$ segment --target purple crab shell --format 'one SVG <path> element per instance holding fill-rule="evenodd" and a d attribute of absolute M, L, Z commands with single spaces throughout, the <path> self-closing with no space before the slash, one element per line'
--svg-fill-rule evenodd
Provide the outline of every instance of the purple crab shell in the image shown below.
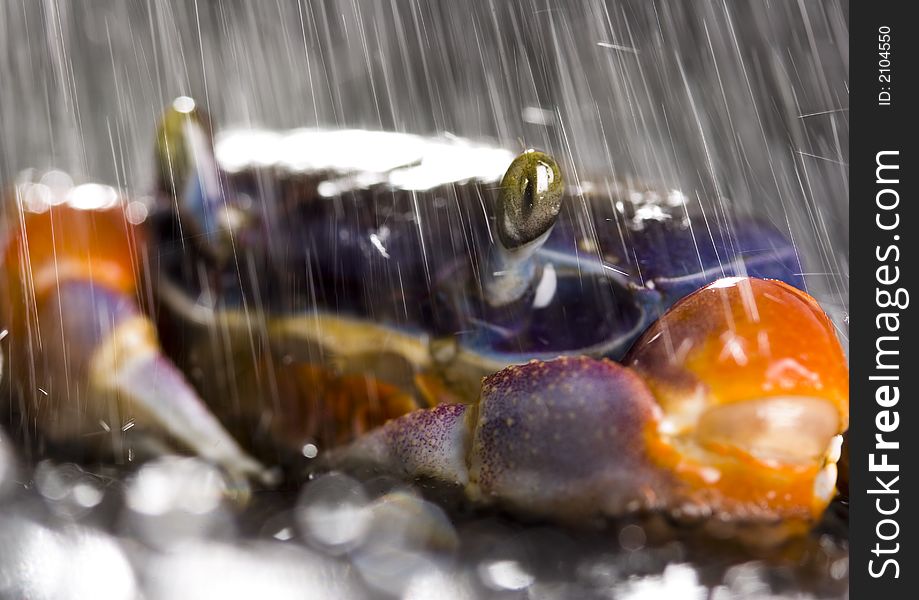
<path fill-rule="evenodd" d="M 569 189 L 554 230 L 533 258 L 539 282 L 520 302 L 495 308 L 483 299 L 481 276 L 497 243 L 491 232 L 498 181 L 513 156 L 506 151 L 462 141 L 380 132 L 303 130 L 285 134 L 244 130 L 225 137 L 216 145 L 220 202 L 208 201 L 203 177 L 193 177 L 184 201 L 191 206 L 235 206 L 253 218 L 236 232 L 233 260 L 209 264 L 202 277 L 198 249 L 179 233 L 195 224 L 194 209 L 177 219 L 168 200 L 158 222 L 161 272 L 192 297 L 216 297 L 218 309 L 258 305 L 276 317 L 318 311 L 365 320 L 411 336 L 455 339 L 459 347 L 490 365 L 505 365 L 575 353 L 620 358 L 638 336 L 676 300 L 721 276 L 744 275 L 779 279 L 800 287 L 802 270 L 794 247 L 774 225 L 757 219 L 740 219 L 728 226 L 692 216 L 680 195 L 612 189 L 608 194 Z M 219 218 L 197 223 L 200 231 Z"/>

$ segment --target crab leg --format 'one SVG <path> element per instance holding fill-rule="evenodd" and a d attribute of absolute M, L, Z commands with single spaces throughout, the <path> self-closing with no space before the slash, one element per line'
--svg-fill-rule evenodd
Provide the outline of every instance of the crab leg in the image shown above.
<path fill-rule="evenodd" d="M 509 367 L 485 379 L 477 405 L 444 405 L 398 418 L 329 457 L 332 466 L 375 465 L 404 477 L 433 479 L 459 487 L 474 502 L 498 505 L 522 513 L 578 522 L 661 510 L 680 520 L 709 516 L 718 524 L 782 523 L 789 534 L 812 524 L 832 498 L 839 433 L 847 426 L 846 362 L 829 321 L 811 297 L 780 282 L 733 277 L 705 287 L 672 308 L 635 346 L 626 366 L 581 356 Z"/>
<path fill-rule="evenodd" d="M 243 451 L 218 422 L 174 365 L 161 352 L 153 325 L 139 309 L 136 266 L 140 232 L 129 223 L 120 207 L 85 210 L 58 203 L 41 207 L 42 212 L 20 211 L 19 227 L 6 252 L 4 272 L 13 345 L 20 355 L 19 383 L 31 405 L 28 410 L 46 436 L 60 442 L 105 440 L 102 445 L 130 458 L 135 430 L 170 440 L 224 467 L 229 473 L 243 477 L 265 475 L 263 467 Z"/>

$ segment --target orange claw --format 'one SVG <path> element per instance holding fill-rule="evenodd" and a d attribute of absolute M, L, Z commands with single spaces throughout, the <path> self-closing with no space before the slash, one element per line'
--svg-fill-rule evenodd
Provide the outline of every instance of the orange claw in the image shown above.
<path fill-rule="evenodd" d="M 718 280 L 677 303 L 639 339 L 624 362 L 644 378 L 661 408 L 661 418 L 650 436 L 649 451 L 653 460 L 676 476 L 676 503 L 688 512 L 699 511 L 758 521 L 776 519 L 809 522 L 818 517 L 833 497 L 841 432 L 848 427 L 848 371 L 845 355 L 836 337 L 832 323 L 812 297 L 779 281 L 737 277 Z"/>
<path fill-rule="evenodd" d="M 48 207 L 40 213 L 23 211 L 20 215 L 20 231 L 25 232 L 8 246 L 4 263 L 8 275 L 13 276 L 14 283 L 25 284 L 28 288 L 27 295 L 33 296 L 33 300 L 41 301 L 63 281 L 71 279 L 87 281 L 107 287 L 124 294 L 136 294 L 137 257 L 136 250 L 142 242 L 140 230 L 129 224 L 121 209 L 75 210 L 66 205 Z M 12 265 L 20 265 L 20 273 L 10 272 Z"/>
<path fill-rule="evenodd" d="M 62 190 L 48 189 L 44 203 L 19 204 L 32 192 L 26 183 L 15 203 L 10 236 L 4 251 L 0 280 L 3 317 L 10 329 L 16 384 L 31 422 L 36 423 L 46 437 L 59 442 L 98 441 L 109 450 L 131 457 L 135 430 L 152 435 L 146 438 L 159 448 L 175 442 L 220 465 L 233 475 L 266 477 L 264 468 L 248 455 L 230 437 L 174 365 L 161 353 L 154 326 L 139 308 L 139 250 L 142 246 L 141 229 L 131 224 L 114 189 L 93 184 Z"/>

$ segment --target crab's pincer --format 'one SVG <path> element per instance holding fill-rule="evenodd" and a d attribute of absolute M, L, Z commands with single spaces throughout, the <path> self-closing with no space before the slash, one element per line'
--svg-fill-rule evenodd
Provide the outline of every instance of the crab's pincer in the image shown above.
<path fill-rule="evenodd" d="M 656 491 L 664 487 L 661 473 L 656 473 L 646 454 L 647 439 L 657 420 L 656 406 L 650 391 L 634 372 L 614 362 L 583 357 L 564 357 L 554 360 L 509 367 L 485 379 L 475 421 L 470 457 L 470 494 L 487 502 L 494 502 L 520 513 L 550 516 L 569 522 L 657 508 L 660 500 Z"/>
<path fill-rule="evenodd" d="M 808 523 L 816 519 L 834 496 L 841 437 L 848 421 L 848 373 L 846 360 L 830 320 L 811 296 L 779 281 L 737 277 L 718 280 L 677 303 L 640 338 L 624 361 L 647 382 L 661 408 L 662 418 L 658 424 L 659 450 L 653 457 L 657 465 L 678 479 L 676 510 L 707 514 L 729 521 L 773 521 Z"/>

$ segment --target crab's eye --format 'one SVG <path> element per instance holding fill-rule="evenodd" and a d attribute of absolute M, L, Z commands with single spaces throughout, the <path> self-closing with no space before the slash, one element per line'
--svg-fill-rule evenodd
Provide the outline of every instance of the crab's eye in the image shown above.
<path fill-rule="evenodd" d="M 530 149 L 521 154 L 513 161 L 502 179 L 500 196 L 497 212 L 498 234 L 503 245 L 508 249 L 514 249 L 532 242 L 550 230 L 554 223 L 560 210 L 563 187 L 562 175 L 556 162 L 549 154 Z"/>

